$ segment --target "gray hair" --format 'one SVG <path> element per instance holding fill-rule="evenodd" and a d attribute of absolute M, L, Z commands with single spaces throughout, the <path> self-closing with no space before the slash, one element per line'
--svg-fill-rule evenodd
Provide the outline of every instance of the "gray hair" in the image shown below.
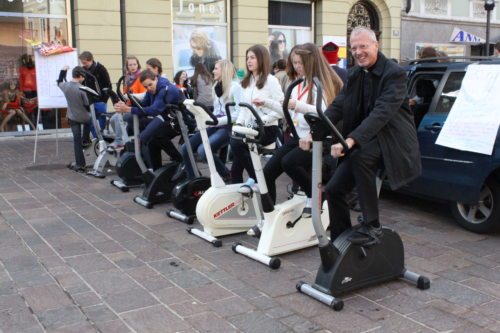
<path fill-rule="evenodd" d="M 352 31 L 350 36 L 352 37 L 363 33 L 367 34 L 367 35 L 372 41 L 377 42 L 377 40 L 375 32 L 369 28 L 364 26 L 356 26 Z"/>

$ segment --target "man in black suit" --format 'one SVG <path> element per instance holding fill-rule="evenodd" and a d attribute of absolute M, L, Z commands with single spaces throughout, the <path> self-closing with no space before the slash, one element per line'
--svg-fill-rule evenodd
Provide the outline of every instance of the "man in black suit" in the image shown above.
<path fill-rule="evenodd" d="M 377 170 L 384 168 L 391 188 L 395 189 L 416 178 L 421 172 L 420 154 L 413 117 L 408 105 L 406 82 L 406 74 L 402 67 L 387 58 L 380 52 L 375 33 L 366 27 L 357 27 L 352 32 L 350 38 L 351 50 L 357 65 L 350 69 L 346 86 L 327 109 L 326 114 L 335 124 L 343 120 L 342 131 L 349 148 L 349 152 L 344 152 L 342 146 L 338 143 L 331 146 L 331 155 L 340 159 L 340 164 L 325 189 L 329 206 L 331 236 L 332 240 L 351 227 L 350 214 L 346 196 L 356 185 L 359 195 L 359 199 L 363 217 L 363 224 L 357 228 L 359 239 L 377 240 L 381 233 L 378 208 L 378 194 L 376 184 Z"/>

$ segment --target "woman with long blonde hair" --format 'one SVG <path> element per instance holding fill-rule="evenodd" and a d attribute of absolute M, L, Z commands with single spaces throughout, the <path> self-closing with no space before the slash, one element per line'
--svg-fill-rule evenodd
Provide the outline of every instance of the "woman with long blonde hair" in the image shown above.
<path fill-rule="evenodd" d="M 207 128 L 207 133 L 210 141 L 211 149 L 214 153 L 229 144 L 231 130 L 228 121 L 225 109 L 226 102 L 235 102 L 238 106 L 239 100 L 240 88 L 239 84 L 235 79 L 235 69 L 231 61 L 223 59 L 216 62 L 213 71 L 214 83 L 212 88 L 213 104 L 213 113 L 218 119 L 218 126 Z M 201 139 L 201 135 L 198 131 L 190 138 L 190 142 L 194 152 L 195 152 L 200 160 L 206 160 L 206 154 Z M 228 181 L 230 174 L 224 163 L 215 153 L 213 156 L 217 171 L 224 180 Z M 189 178 L 194 178 L 193 166 L 190 165 L 186 144 L 181 147 L 181 151 Z M 235 120 L 238 116 L 238 107 L 231 107 L 231 119 Z"/>

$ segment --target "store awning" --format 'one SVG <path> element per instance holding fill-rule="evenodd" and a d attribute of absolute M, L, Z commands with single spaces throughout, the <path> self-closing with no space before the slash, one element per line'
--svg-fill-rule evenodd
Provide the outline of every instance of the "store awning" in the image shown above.
<path fill-rule="evenodd" d="M 452 33 L 450 38 L 450 42 L 454 43 L 467 44 L 479 44 L 484 43 L 487 41 L 486 40 L 480 37 L 468 32 L 456 27 L 455 27 Z"/>

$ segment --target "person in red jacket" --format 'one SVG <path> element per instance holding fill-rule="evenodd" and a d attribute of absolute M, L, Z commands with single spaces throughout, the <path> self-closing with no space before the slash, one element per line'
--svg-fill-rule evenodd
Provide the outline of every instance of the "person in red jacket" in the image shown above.
<path fill-rule="evenodd" d="M 35 65 L 33 61 L 32 56 L 27 54 L 23 54 L 21 58 L 22 65 L 19 69 L 19 82 L 20 90 L 29 98 L 36 96 L 37 87 L 36 86 L 36 74 Z"/>
<path fill-rule="evenodd" d="M 37 101 L 37 96 L 36 73 L 35 64 L 31 55 L 23 54 L 21 57 L 21 65 L 19 68 L 19 88 L 21 92 L 21 104 L 26 114 L 30 116 L 33 121 L 36 121 L 38 104 Z"/>
<path fill-rule="evenodd" d="M 16 115 L 22 118 L 23 121 L 28 123 L 33 130 L 35 128 L 34 125 L 26 115 L 21 107 L 20 101 L 21 93 L 17 86 L 16 81 L 12 80 L 9 84 L 2 89 L 0 99 L 0 110 L 5 116 L 0 125 L 0 131 L 6 131 L 6 126 L 10 119 Z"/>

